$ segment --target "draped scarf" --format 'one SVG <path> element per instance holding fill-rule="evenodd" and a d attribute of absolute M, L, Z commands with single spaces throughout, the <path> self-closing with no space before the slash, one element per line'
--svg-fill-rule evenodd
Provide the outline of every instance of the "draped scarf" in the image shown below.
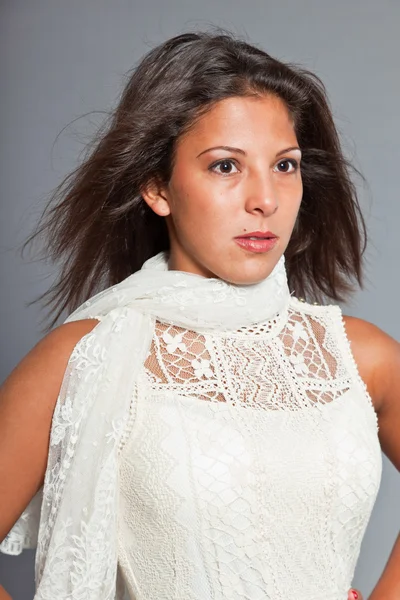
<path fill-rule="evenodd" d="M 117 588 L 118 453 L 132 417 L 132 391 L 139 372 L 149 352 L 156 320 L 199 331 L 232 330 L 269 320 L 287 311 L 290 298 L 283 255 L 268 277 L 256 284 L 238 285 L 214 278 L 168 269 L 168 254 L 163 252 L 143 263 L 142 269 L 124 280 L 92 297 L 69 316 L 66 322 L 91 318 L 99 320 L 97 325 L 77 343 L 69 359 L 53 415 L 47 466 L 43 488 L 38 492 L 2 544 L 1 551 L 17 555 L 25 547 L 37 546 L 35 570 L 36 584 L 35 600 L 113 600 L 120 598 Z"/>

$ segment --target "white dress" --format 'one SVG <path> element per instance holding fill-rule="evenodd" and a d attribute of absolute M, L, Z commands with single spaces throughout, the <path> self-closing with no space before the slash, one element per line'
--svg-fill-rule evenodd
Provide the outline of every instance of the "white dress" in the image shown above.
<path fill-rule="evenodd" d="M 339 307 L 309 305 L 292 297 L 288 311 L 263 324 L 231 332 L 215 331 L 198 333 L 155 320 L 151 350 L 137 380 L 131 404 L 130 425 L 121 444 L 118 537 L 118 565 L 131 600 L 347 600 L 363 536 L 379 489 L 382 467 L 376 415 L 370 397 L 355 365 Z"/>
<path fill-rule="evenodd" d="M 141 270 L 83 303 L 67 320 L 98 318 L 97 326 L 77 343 L 68 362 L 53 417 L 44 485 L 1 544 L 1 550 L 14 555 L 36 543 L 36 600 L 146 600 L 347 600 L 362 539 L 378 491 L 382 469 L 377 417 L 370 398 L 355 366 L 339 307 L 310 305 L 291 298 L 283 255 L 267 278 L 253 285 L 236 285 L 221 280 L 168 269 L 168 255 L 163 252 L 145 262 Z"/>

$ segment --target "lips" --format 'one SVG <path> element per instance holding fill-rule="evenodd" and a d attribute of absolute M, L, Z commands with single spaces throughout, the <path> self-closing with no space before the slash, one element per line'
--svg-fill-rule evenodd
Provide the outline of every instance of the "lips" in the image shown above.
<path fill-rule="evenodd" d="M 269 231 L 264 232 L 260 231 L 256 231 L 239 236 L 238 237 L 234 239 L 245 238 L 250 238 L 265 239 L 276 238 L 277 236 L 273 233 Z"/>
<path fill-rule="evenodd" d="M 255 253 L 262 253 L 270 251 L 274 247 L 278 240 L 278 238 L 276 235 L 269 231 L 264 232 L 260 231 L 254 231 L 241 236 L 234 238 L 235 242 L 242 248 L 248 251 Z"/>

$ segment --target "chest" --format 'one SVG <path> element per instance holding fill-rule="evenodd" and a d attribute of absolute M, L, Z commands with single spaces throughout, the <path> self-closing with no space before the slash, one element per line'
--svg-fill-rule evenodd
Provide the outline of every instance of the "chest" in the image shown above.
<path fill-rule="evenodd" d="M 234 572 L 254 572 L 266 590 L 272 578 L 284 564 L 282 581 L 287 582 L 286 574 L 291 567 L 296 574 L 291 581 L 300 581 L 314 564 L 316 573 L 304 580 L 313 581 L 319 576 L 330 585 L 337 578 L 344 589 L 348 589 L 354 556 L 345 561 L 350 545 L 353 553 L 361 538 L 379 488 L 382 467 L 376 417 L 371 401 L 354 367 L 348 348 L 321 319 L 293 315 L 283 325 L 270 323 L 222 335 L 184 330 L 156 322 L 150 351 L 138 378 L 132 401 L 132 428 L 120 458 L 120 525 L 124 547 L 136 546 L 142 537 L 155 553 L 159 547 L 169 548 L 176 564 L 182 561 L 182 572 L 198 575 L 202 564 L 221 565 L 221 556 L 227 556 L 227 564 L 234 564 Z M 299 589 L 291 590 L 288 596 L 299 597 Z M 279 597 L 274 588 L 269 597 Z M 141 547 L 136 556 L 144 556 Z"/>
<path fill-rule="evenodd" d="M 185 330 L 162 323 L 156 323 L 151 349 L 144 366 L 144 374 L 149 390 L 158 393 L 173 391 L 184 397 L 227 403 L 231 406 L 251 407 L 255 410 L 278 411 L 284 410 L 291 411 L 327 404 L 340 397 L 350 389 L 354 382 L 360 383 L 348 367 L 335 342 L 319 323 L 293 317 L 276 336 L 273 324 L 260 325 L 223 335 L 209 334 Z"/>
<path fill-rule="evenodd" d="M 249 526 L 259 529 L 261 519 L 270 533 L 277 526 L 280 533 L 301 529 L 312 527 L 322 532 L 327 519 L 332 519 L 331 527 L 342 531 L 341 525 L 369 513 L 377 494 L 381 476 L 381 456 L 373 411 L 356 388 L 351 388 L 332 402 L 296 410 L 270 410 L 246 404 L 205 400 L 181 394 L 179 390 L 154 389 L 146 374 L 142 373 L 138 383 L 135 424 L 121 462 L 122 479 L 126 497 L 136 494 L 130 505 L 156 522 L 165 523 L 166 515 L 172 515 L 189 530 L 195 517 L 207 514 L 214 533 L 222 527 L 245 531 Z"/>

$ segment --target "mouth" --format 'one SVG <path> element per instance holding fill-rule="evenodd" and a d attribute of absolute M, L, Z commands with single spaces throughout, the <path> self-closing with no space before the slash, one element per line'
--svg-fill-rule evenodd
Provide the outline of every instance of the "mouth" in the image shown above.
<path fill-rule="evenodd" d="M 275 246 L 279 239 L 275 234 L 269 231 L 265 232 L 257 231 L 240 236 L 234 238 L 234 241 L 242 248 L 248 251 L 255 253 L 264 253 L 270 251 Z"/>
<path fill-rule="evenodd" d="M 268 231 L 264 232 L 262 231 L 255 231 L 239 236 L 238 236 L 234 239 L 270 239 L 278 237 L 273 233 L 274 232 Z"/>

